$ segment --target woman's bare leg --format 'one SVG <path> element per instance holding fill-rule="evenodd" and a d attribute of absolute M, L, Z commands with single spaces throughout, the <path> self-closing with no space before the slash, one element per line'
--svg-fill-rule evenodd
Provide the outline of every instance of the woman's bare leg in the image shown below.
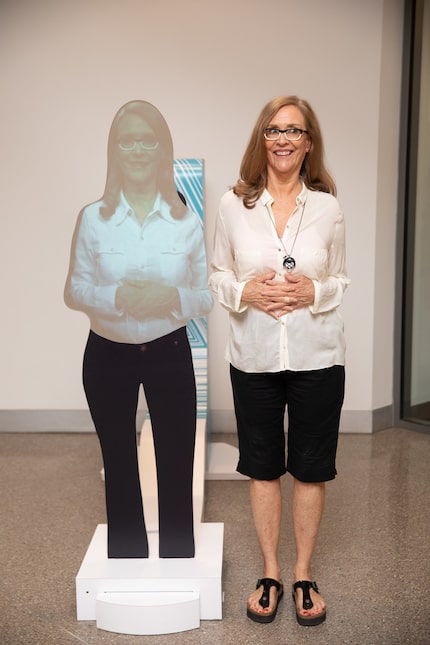
<path fill-rule="evenodd" d="M 263 577 L 274 578 L 277 582 L 281 580 L 279 560 L 278 554 L 282 509 L 282 503 L 280 479 L 272 480 L 250 480 L 250 496 L 254 522 L 263 559 Z M 263 613 L 272 611 L 276 601 L 277 595 L 276 589 L 272 587 L 270 591 L 270 605 L 264 610 L 259 603 L 263 590 L 261 586 L 249 596 L 248 607 L 254 611 Z"/>
<path fill-rule="evenodd" d="M 311 563 L 317 539 L 325 501 L 325 482 L 309 483 L 294 479 L 293 492 L 293 521 L 296 549 L 296 560 L 293 573 L 294 581 L 305 580 L 312 581 Z M 296 594 L 296 605 L 299 612 L 304 616 L 319 614 L 325 609 L 325 603 L 322 597 L 311 588 L 310 594 L 314 607 L 307 611 L 302 609 L 302 590 L 298 588 Z"/>

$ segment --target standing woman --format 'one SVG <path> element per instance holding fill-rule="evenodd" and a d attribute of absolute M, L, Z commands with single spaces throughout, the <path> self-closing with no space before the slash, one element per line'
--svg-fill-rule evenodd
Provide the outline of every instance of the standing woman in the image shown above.
<path fill-rule="evenodd" d="M 344 217 L 335 195 L 335 185 L 324 165 L 323 142 L 317 118 L 309 103 L 295 96 L 282 96 L 270 101 L 260 113 L 242 161 L 239 182 L 222 197 L 216 227 L 210 286 L 222 306 L 229 312 L 230 332 L 226 353 L 229 362 L 239 441 L 239 472 L 250 477 L 250 497 L 256 531 L 263 558 L 263 575 L 247 602 L 247 616 L 257 622 L 272 622 L 284 591 L 278 553 L 282 507 L 280 477 L 288 471 L 293 477 L 292 511 L 296 552 L 292 590 L 298 622 L 302 625 L 317 625 L 326 619 L 326 605 L 312 576 L 311 563 L 324 506 L 325 482 L 336 476 L 335 461 L 340 415 L 344 394 L 344 366 L 345 344 L 339 306 L 348 282 L 345 264 Z M 288 456 L 285 464 L 284 415 L 288 410 Z"/>
<path fill-rule="evenodd" d="M 179 197 L 174 184 L 172 139 L 164 118 L 154 106 L 144 101 L 133 101 L 123 106 L 114 118 L 109 135 L 107 180 L 103 198 L 81 210 L 75 231 L 65 295 L 67 306 L 88 313 L 91 328 L 84 355 L 83 375 L 85 392 L 103 454 L 108 528 L 108 558 L 148 557 L 148 547 L 138 469 L 136 423 L 139 388 L 143 385 L 153 430 L 157 470 L 159 513 L 159 557 L 193 557 L 195 552 L 193 531 L 192 482 L 196 419 L 196 389 L 191 353 L 185 325 L 192 318 L 206 315 L 211 310 L 212 300 L 206 281 L 206 261 L 203 232 L 198 216 L 187 208 Z"/>

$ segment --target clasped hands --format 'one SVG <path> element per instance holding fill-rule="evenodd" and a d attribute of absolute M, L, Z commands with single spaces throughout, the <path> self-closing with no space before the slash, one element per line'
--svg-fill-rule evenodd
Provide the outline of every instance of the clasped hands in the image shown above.
<path fill-rule="evenodd" d="M 173 310 L 180 309 L 180 299 L 178 290 L 174 287 L 148 280 L 124 279 L 121 286 L 119 286 L 116 292 L 115 303 L 117 309 L 132 316 L 138 320 L 157 317 L 161 318 L 171 314 Z"/>
<path fill-rule="evenodd" d="M 270 273 L 262 274 L 248 281 L 245 286 L 242 293 L 242 302 L 252 305 L 267 313 L 276 319 L 296 309 L 312 305 L 314 303 L 315 293 L 314 285 L 312 280 L 302 275 L 294 274 L 285 274 L 284 280 L 275 280 L 275 271 Z"/>

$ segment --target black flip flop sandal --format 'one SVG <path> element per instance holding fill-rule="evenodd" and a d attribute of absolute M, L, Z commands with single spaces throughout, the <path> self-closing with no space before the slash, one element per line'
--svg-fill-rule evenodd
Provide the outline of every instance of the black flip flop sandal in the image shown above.
<path fill-rule="evenodd" d="M 262 585 L 263 587 L 263 591 L 259 603 L 263 608 L 267 608 L 270 604 L 270 591 L 271 587 L 275 587 L 277 591 L 277 598 L 276 603 L 273 609 L 270 613 L 258 613 L 247 607 L 247 616 L 252 620 L 259 623 L 268 623 L 273 621 L 276 616 L 279 603 L 283 595 L 283 584 L 272 578 L 265 578 L 257 580 L 256 590 Z"/>
<path fill-rule="evenodd" d="M 314 606 L 310 596 L 310 591 L 311 587 L 316 593 L 320 593 L 316 582 L 306 581 L 299 581 L 293 584 L 292 594 L 296 609 L 296 614 L 297 622 L 302 626 L 315 626 L 320 624 L 326 620 L 326 610 L 318 614 L 314 615 L 304 616 L 298 612 L 296 605 L 296 591 L 298 588 L 302 589 L 303 594 L 302 607 L 305 610 L 309 610 Z"/>

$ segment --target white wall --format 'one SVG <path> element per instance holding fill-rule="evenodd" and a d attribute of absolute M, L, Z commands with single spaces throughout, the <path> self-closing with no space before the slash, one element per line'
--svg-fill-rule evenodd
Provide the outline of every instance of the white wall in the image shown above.
<path fill-rule="evenodd" d="M 309 100 L 319 115 L 325 138 L 328 164 L 337 181 L 340 199 L 347 217 L 348 270 L 353 281 L 343 305 L 348 347 L 344 430 L 370 430 L 372 411 L 392 405 L 394 278 L 394 252 L 403 0 L 209 0 L 3 0 L 0 5 L 1 173 L 2 234 L 0 238 L 1 313 L 0 410 L 57 410 L 86 408 L 81 382 L 81 359 L 88 328 L 84 315 L 67 309 L 61 299 L 72 232 L 79 208 L 100 196 L 104 188 L 107 134 L 114 114 L 122 104 L 137 97 L 154 103 L 164 115 L 173 134 L 176 157 L 200 157 L 206 161 L 206 221 L 209 257 L 217 207 L 221 194 L 237 179 L 239 164 L 252 127 L 263 104 L 278 94 L 298 94 Z M 227 315 L 217 304 L 209 318 L 210 398 L 214 431 L 231 417 L 232 404 L 227 365 L 222 356 L 227 334 Z"/>

